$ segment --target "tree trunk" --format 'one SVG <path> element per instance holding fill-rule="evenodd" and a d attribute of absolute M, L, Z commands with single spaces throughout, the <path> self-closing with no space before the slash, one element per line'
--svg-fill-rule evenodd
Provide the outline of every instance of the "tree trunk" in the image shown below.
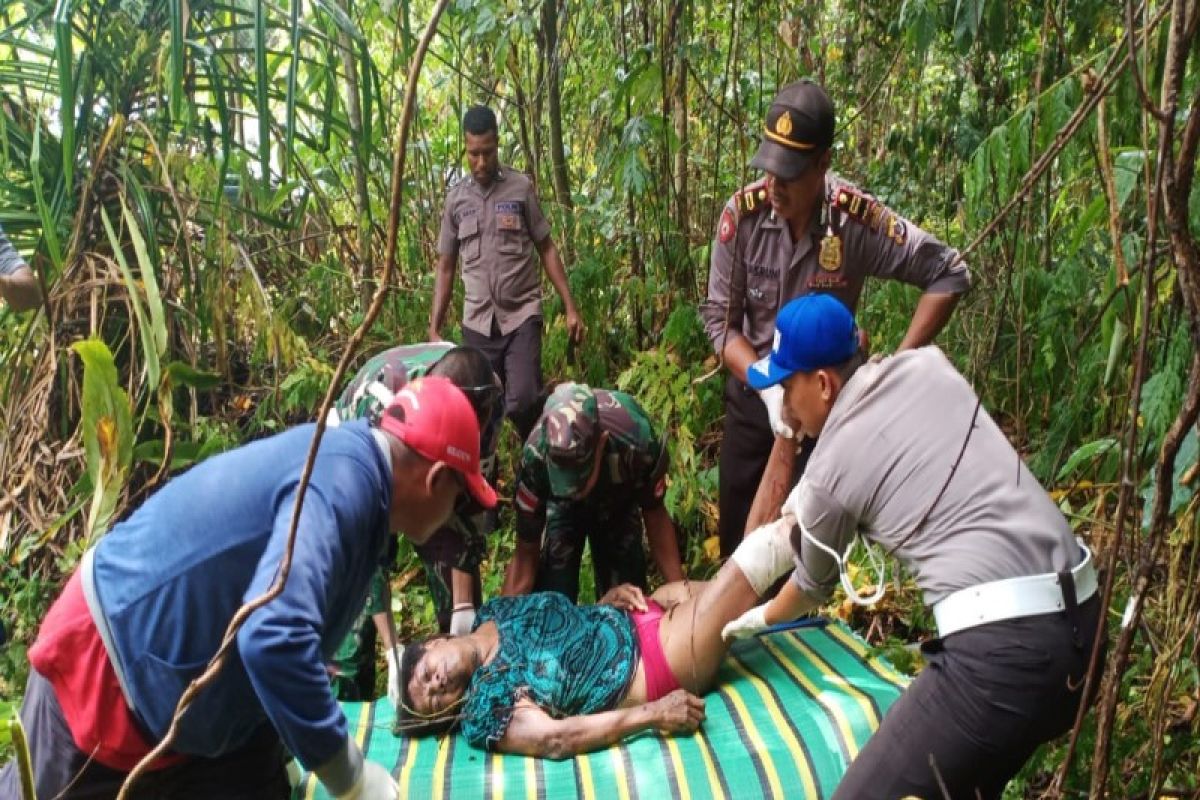
<path fill-rule="evenodd" d="M 673 125 L 678 144 L 674 159 L 673 174 L 676 225 L 684 239 L 685 249 L 689 235 L 689 194 L 687 163 L 689 151 L 687 89 L 688 59 L 678 47 L 678 42 L 687 40 L 686 26 L 688 9 L 686 0 L 675 0 L 672 7 L 668 41 L 672 50 L 680 54 L 671 60 L 675 67 L 672 89 L 672 113 Z"/>
<path fill-rule="evenodd" d="M 573 208 L 563 140 L 561 97 L 561 74 L 557 51 L 558 37 L 558 0 L 544 0 L 541 14 L 542 34 L 540 39 L 547 80 L 551 167 L 556 201 L 565 209 L 569 210 Z"/>
<path fill-rule="evenodd" d="M 357 247 L 357 256 L 359 271 L 359 292 L 361 307 L 365 312 L 373 294 L 373 261 L 371 253 L 370 197 L 366 174 L 366 154 L 362 148 L 363 127 L 360 100 L 360 89 L 353 41 L 346 32 L 341 31 L 338 36 L 346 82 L 346 105 L 353 159 L 353 174 L 355 189 L 358 238 Z M 348 16 L 352 13 L 349 0 L 344 0 L 343 9 Z"/>
<path fill-rule="evenodd" d="M 514 95 L 517 106 L 518 134 L 520 146 L 525 156 L 526 169 L 535 179 L 538 174 L 538 158 L 530 134 L 530 130 L 536 123 L 530 116 L 531 108 L 528 98 L 524 90 L 517 48 L 515 44 L 510 49 L 507 65 L 510 78 L 512 82 Z"/>

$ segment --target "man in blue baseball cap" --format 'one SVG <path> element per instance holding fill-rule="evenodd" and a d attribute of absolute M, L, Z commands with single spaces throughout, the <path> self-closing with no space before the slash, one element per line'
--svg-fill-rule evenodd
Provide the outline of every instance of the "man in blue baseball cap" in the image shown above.
<path fill-rule="evenodd" d="M 725 638 L 739 638 L 811 611 L 824 602 L 839 581 L 851 601 L 867 605 L 881 598 L 885 584 L 883 556 L 874 556 L 874 588 L 865 599 L 849 579 L 846 556 L 859 533 L 905 565 L 931 608 L 940 636 L 921 645 L 927 666 L 888 713 L 846 774 L 834 798 L 959 797 L 996 798 L 1037 747 L 1069 729 L 1082 702 L 1085 672 L 1103 617 L 1091 555 L 978 400 L 970 385 L 936 347 L 928 346 L 865 361 L 850 309 L 830 295 L 805 295 L 780 310 L 772 353 L 746 371 L 753 388 L 781 385 L 787 423 L 818 440 L 804 475 L 783 506 L 782 517 L 791 520 L 795 570 L 776 597 L 725 626 Z"/>

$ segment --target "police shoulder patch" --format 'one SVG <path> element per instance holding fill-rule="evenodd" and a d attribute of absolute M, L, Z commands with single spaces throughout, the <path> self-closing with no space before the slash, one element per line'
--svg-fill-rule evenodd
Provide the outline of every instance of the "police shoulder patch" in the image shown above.
<path fill-rule="evenodd" d="M 723 210 L 718 227 L 718 239 L 723 244 L 729 242 L 733 237 L 736 231 L 736 224 L 733 212 L 728 206 Z"/>

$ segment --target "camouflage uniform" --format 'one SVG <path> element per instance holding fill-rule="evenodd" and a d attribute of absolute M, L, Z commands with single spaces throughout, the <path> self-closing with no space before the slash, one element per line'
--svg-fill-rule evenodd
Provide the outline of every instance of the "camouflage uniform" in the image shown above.
<path fill-rule="evenodd" d="M 597 596 L 616 584 L 627 582 L 647 588 L 641 512 L 662 506 L 669 455 L 643 408 L 628 394 L 571 383 L 558 386 L 548 399 L 542 414 L 525 443 L 516 484 L 517 535 L 525 542 L 541 539 L 542 544 L 535 591 L 557 590 L 576 601 L 584 539 L 590 541 Z M 597 482 L 587 497 L 578 497 L 590 476 L 595 455 L 595 444 L 601 432 L 609 433 Z"/>
<path fill-rule="evenodd" d="M 452 610 L 451 571 L 455 569 L 472 574 L 475 598 L 482 600 L 479 566 L 486 552 L 486 535 L 491 529 L 491 515 L 469 505 L 458 507 L 449 522 L 424 544 L 415 548 L 425 570 L 440 629 L 448 632 Z M 446 341 L 391 348 L 369 359 L 343 391 L 330 411 L 329 424 L 364 417 L 376 425 L 392 395 L 412 380 L 424 376 L 455 345 Z M 385 607 L 385 578 L 380 574 L 372 583 L 366 604 L 351 633 L 337 650 L 333 662 L 337 672 L 333 681 L 340 700 L 372 700 L 374 685 L 374 645 L 376 634 L 371 615 L 391 611 Z M 491 420 L 482 430 L 481 453 L 485 475 L 492 477 L 498 433 L 503 416 L 502 389 L 496 378 L 496 405 Z M 350 696 L 361 691 L 367 692 L 362 696 Z"/>

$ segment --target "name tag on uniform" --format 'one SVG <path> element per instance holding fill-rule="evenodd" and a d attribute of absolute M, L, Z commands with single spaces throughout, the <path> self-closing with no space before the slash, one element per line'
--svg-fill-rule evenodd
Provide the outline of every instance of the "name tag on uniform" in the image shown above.
<path fill-rule="evenodd" d="M 497 230 L 506 231 L 522 231 L 523 203 L 520 201 L 500 201 L 495 204 L 495 210 Z"/>

